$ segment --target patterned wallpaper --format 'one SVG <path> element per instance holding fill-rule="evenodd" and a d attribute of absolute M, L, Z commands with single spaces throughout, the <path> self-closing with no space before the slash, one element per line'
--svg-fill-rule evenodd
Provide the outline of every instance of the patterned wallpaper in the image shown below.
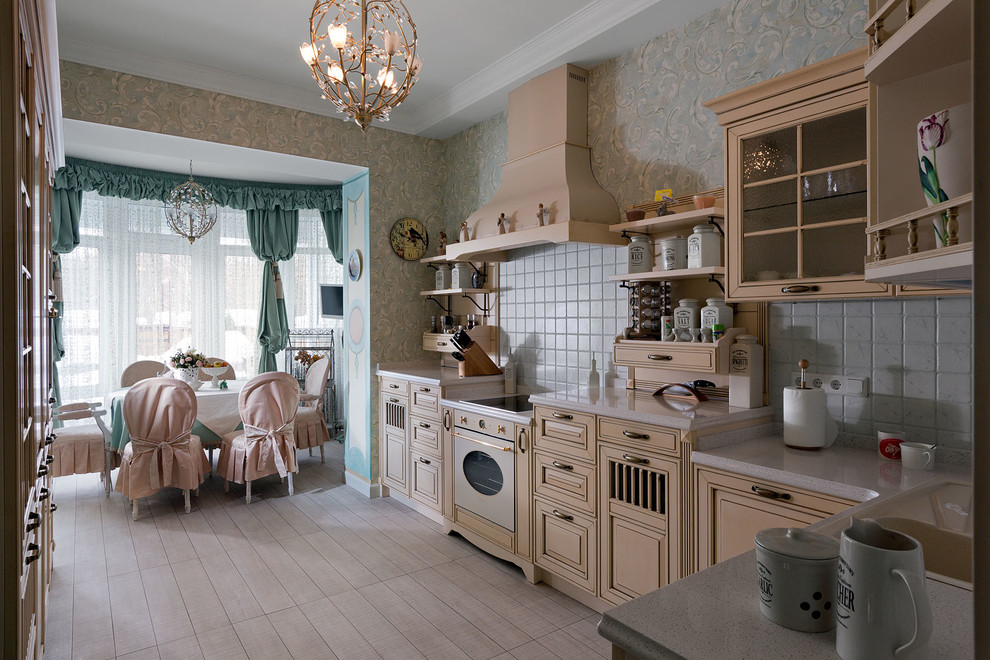
<path fill-rule="evenodd" d="M 408 215 L 425 221 L 433 243 L 441 227 L 441 200 L 444 178 L 444 142 L 370 127 L 365 135 L 353 123 L 273 105 L 65 61 L 61 63 L 63 114 L 66 118 L 365 166 L 370 171 L 371 254 L 366 256 L 366 269 L 371 275 L 371 369 L 380 361 L 402 361 L 422 359 L 421 323 L 399 324 L 394 320 L 427 318 L 426 302 L 410 292 L 431 287 L 432 272 L 419 264 L 402 261 L 391 252 L 387 233 L 394 221 Z M 372 434 L 377 437 L 377 400 L 372 400 Z M 372 455 L 372 480 L 377 476 L 377 455 Z"/>

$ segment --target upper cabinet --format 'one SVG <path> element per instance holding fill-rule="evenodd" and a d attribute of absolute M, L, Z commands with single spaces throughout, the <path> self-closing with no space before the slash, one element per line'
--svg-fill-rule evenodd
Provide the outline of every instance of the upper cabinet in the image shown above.
<path fill-rule="evenodd" d="M 869 88 L 862 72 L 866 51 L 861 49 L 800 69 L 707 102 L 725 129 L 727 254 L 726 295 L 731 301 L 873 296 L 888 294 L 888 286 L 864 281 L 864 254 L 869 254 L 872 245 L 865 234 L 870 215 Z"/>
<path fill-rule="evenodd" d="M 867 31 L 871 38 L 870 53 L 864 68 L 871 92 L 872 201 L 869 233 L 876 247 L 866 265 L 866 280 L 904 285 L 924 285 L 967 289 L 972 285 L 972 146 L 973 134 L 972 91 L 972 0 L 870 0 Z"/>

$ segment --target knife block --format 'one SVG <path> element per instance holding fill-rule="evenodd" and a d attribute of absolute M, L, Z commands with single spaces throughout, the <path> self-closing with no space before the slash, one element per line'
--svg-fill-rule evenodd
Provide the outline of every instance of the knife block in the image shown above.
<path fill-rule="evenodd" d="M 458 369 L 460 377 L 494 375 L 502 373 L 500 368 L 495 364 L 484 350 L 475 343 L 470 346 L 461 352 L 465 360 L 459 362 Z"/>

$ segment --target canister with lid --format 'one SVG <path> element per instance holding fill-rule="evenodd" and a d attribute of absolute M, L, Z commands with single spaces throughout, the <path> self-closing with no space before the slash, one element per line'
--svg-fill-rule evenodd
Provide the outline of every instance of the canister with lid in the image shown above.
<path fill-rule="evenodd" d="M 678 307 L 674 309 L 674 330 L 685 330 L 699 328 L 699 317 L 698 300 L 694 299 L 680 299 Z"/>
<path fill-rule="evenodd" d="M 451 288 L 451 272 L 450 267 L 446 264 L 442 264 L 437 267 L 435 277 L 436 275 L 436 283 L 435 290 L 442 290 Z"/>
<path fill-rule="evenodd" d="M 701 309 L 701 328 L 712 327 L 716 324 L 722 324 L 725 330 L 731 328 L 733 323 L 733 310 L 724 301 L 724 297 L 711 297 L 706 299 L 707 305 Z"/>
<path fill-rule="evenodd" d="M 472 269 L 467 263 L 458 263 L 454 265 L 451 276 L 451 288 L 456 289 L 467 289 L 472 287 L 471 281 Z"/>
<path fill-rule="evenodd" d="M 797 528 L 773 528 L 761 530 L 755 537 L 758 585 L 761 613 L 772 622 L 790 629 L 807 632 L 825 632 L 835 627 L 833 594 L 839 555 L 839 544 L 834 539 Z"/>
<path fill-rule="evenodd" d="M 663 260 L 663 270 L 675 270 L 687 268 L 687 242 L 685 238 L 678 236 L 661 239 L 661 253 Z"/>
<path fill-rule="evenodd" d="M 698 225 L 693 228 L 693 234 L 687 238 L 687 268 L 715 267 L 721 266 L 721 238 L 716 231 L 714 225 Z"/>
<path fill-rule="evenodd" d="M 631 236 L 627 251 L 628 258 L 627 260 L 629 273 L 650 272 L 653 268 L 653 249 L 652 242 L 648 236 L 636 234 Z"/>

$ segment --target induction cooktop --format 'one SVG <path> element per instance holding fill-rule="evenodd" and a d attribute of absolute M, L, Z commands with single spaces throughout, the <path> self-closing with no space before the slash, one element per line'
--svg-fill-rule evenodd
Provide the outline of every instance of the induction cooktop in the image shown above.
<path fill-rule="evenodd" d="M 533 405 L 529 400 L 529 394 L 516 394 L 484 399 L 467 401 L 469 403 L 494 409 L 519 413 L 533 411 Z"/>

